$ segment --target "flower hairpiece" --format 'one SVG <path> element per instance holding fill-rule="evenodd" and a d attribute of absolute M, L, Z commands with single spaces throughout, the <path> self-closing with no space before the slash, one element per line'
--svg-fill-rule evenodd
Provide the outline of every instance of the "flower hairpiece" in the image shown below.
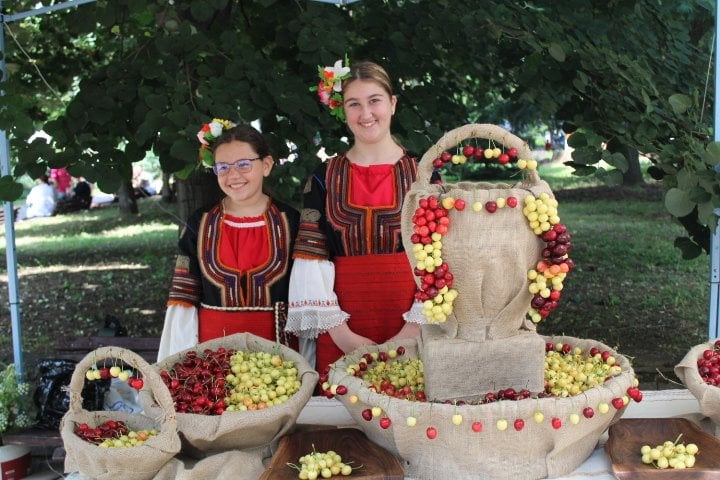
<path fill-rule="evenodd" d="M 197 137 L 200 143 L 199 156 L 201 164 L 207 168 L 212 168 L 214 164 L 214 157 L 212 151 L 212 145 L 220 136 L 224 131 L 234 127 L 236 124 L 227 120 L 214 118 L 211 122 L 204 124 L 198 132 Z"/>
<path fill-rule="evenodd" d="M 351 76 L 348 57 L 346 55 L 344 65 L 342 59 L 337 60 L 333 66 L 318 66 L 318 73 L 320 80 L 318 85 L 310 88 L 311 91 L 317 91 L 320 102 L 329 107 L 331 115 L 336 117 L 341 122 L 345 122 L 345 115 L 343 107 L 342 82 Z"/>

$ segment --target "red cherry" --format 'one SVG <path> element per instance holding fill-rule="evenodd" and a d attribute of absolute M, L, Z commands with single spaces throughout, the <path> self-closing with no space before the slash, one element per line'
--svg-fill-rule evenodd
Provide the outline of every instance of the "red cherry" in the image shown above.
<path fill-rule="evenodd" d="M 583 416 L 589 419 L 593 417 L 595 412 L 594 411 L 592 407 L 585 407 L 583 410 Z"/>
<path fill-rule="evenodd" d="M 405 351 L 405 347 L 404 346 L 400 346 L 396 348 L 397 355 L 398 354 L 400 356 L 404 355 Z"/>
<path fill-rule="evenodd" d="M 433 167 L 436 168 L 442 168 L 442 167 L 444 163 L 441 158 L 437 158 L 433 160 Z"/>
<path fill-rule="evenodd" d="M 508 156 L 511 158 L 517 158 L 518 154 L 518 152 L 516 148 L 512 147 L 507 152 Z"/>
<path fill-rule="evenodd" d="M 497 209 L 497 203 L 494 201 L 487 201 L 485 205 L 485 209 L 490 213 L 494 213 Z"/>
<path fill-rule="evenodd" d="M 457 199 L 455 202 L 454 206 L 456 210 L 460 211 L 464 210 L 466 206 L 466 202 L 465 201 L 461 199 Z"/>
<path fill-rule="evenodd" d="M 437 432 L 436 428 L 432 427 L 428 427 L 426 431 L 426 434 L 428 438 L 432 440 L 436 438 L 437 436 Z"/>
<path fill-rule="evenodd" d="M 498 162 L 503 165 L 509 163 L 510 159 L 509 155 L 505 154 L 507 153 L 502 153 L 498 158 Z"/>
<path fill-rule="evenodd" d="M 361 414 L 364 420 L 369 421 L 373 418 L 372 411 L 371 409 L 366 409 L 362 411 Z"/>
<path fill-rule="evenodd" d="M 480 147 L 476 147 L 474 153 L 474 155 L 475 159 L 479 160 L 483 160 L 484 158 L 484 149 Z"/>
<path fill-rule="evenodd" d="M 442 161 L 446 163 L 451 161 L 450 160 L 452 159 L 452 155 L 448 152 L 443 152 L 440 157 Z"/>
<path fill-rule="evenodd" d="M 469 158 L 473 156 L 475 152 L 475 147 L 471 145 L 467 145 L 463 147 L 462 151 L 463 155 L 467 158 Z"/>
<path fill-rule="evenodd" d="M 481 422 L 477 421 L 471 424 L 471 429 L 475 432 L 481 432 L 483 427 Z"/>
<path fill-rule="evenodd" d="M 620 397 L 615 397 L 617 398 L 613 398 L 611 402 L 614 408 L 615 408 L 618 410 L 619 410 L 624 407 L 624 402 L 622 398 Z"/>
<path fill-rule="evenodd" d="M 521 431 L 524 427 L 525 423 L 524 420 L 520 419 L 516 419 L 514 423 L 514 427 L 516 431 Z"/>
<path fill-rule="evenodd" d="M 555 417 L 553 417 L 551 421 L 551 424 L 554 429 L 558 429 L 562 427 L 562 422 L 559 418 Z"/>
<path fill-rule="evenodd" d="M 516 207 L 518 203 L 518 199 L 516 197 L 512 196 L 511 196 L 506 199 L 506 205 L 511 208 L 515 208 Z"/>
<path fill-rule="evenodd" d="M 346 394 L 348 390 L 346 386 L 342 385 L 339 385 L 336 389 L 336 394 L 340 395 L 344 395 Z"/>
<path fill-rule="evenodd" d="M 384 417 L 380 419 L 380 426 L 384 429 L 386 429 L 390 427 L 391 423 L 391 419 L 387 417 Z"/>

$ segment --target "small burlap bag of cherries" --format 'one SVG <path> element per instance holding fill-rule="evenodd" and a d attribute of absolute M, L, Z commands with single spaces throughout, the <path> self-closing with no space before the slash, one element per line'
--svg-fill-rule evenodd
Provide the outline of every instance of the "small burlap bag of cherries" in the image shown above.
<path fill-rule="evenodd" d="M 105 480 L 121 478 L 150 479 L 180 451 L 181 446 L 172 399 L 168 390 L 159 376 L 149 364 L 134 352 L 118 347 L 103 347 L 91 352 L 77 364 L 69 384 L 70 398 L 69 409 L 61 421 L 60 431 L 66 453 L 65 473 L 77 472 L 82 478 Z M 151 398 L 158 407 L 154 413 L 149 415 L 116 411 L 89 411 L 84 409 L 81 393 L 86 379 L 91 380 L 116 377 L 126 381 L 134 388 Z"/>
<path fill-rule="evenodd" d="M 679 364 L 674 367 L 675 374 L 699 402 L 700 412 L 711 419 L 717 427 L 720 427 L 720 338 L 692 347 Z"/>
<path fill-rule="evenodd" d="M 165 384 L 169 388 L 177 415 L 178 429 L 183 441 L 183 452 L 200 458 L 223 451 L 255 449 L 265 455 L 273 449 L 280 437 L 292 430 L 301 411 L 311 396 L 319 375 L 299 353 L 284 345 L 247 333 L 238 333 L 201 343 L 194 348 L 177 353 L 154 365 Z M 140 399 L 146 411 L 155 411 L 159 406 L 141 392 Z"/>

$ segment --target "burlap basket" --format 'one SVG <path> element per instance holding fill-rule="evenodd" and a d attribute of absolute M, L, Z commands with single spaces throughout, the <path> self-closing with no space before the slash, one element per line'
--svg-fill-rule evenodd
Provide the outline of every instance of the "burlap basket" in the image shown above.
<path fill-rule="evenodd" d="M 348 394 L 336 396 L 345 406 L 358 425 L 370 439 L 403 459 L 407 476 L 420 480 L 435 480 L 441 478 L 464 479 L 536 479 L 566 475 L 582 464 L 593 451 L 602 433 L 621 416 L 625 409 L 616 410 L 611 404 L 613 398 L 624 396 L 628 387 L 633 385 L 634 373 L 627 359 L 600 342 L 569 337 L 543 337 L 546 341 L 567 343 L 579 347 L 586 353 L 593 347 L 612 352 L 624 372 L 599 386 L 577 396 L 564 398 L 554 397 L 458 406 L 442 403 L 424 403 L 393 398 L 370 391 L 365 380 L 346 374 L 346 368 L 359 361 L 359 352 L 341 358 L 331 371 L 330 382 L 347 386 Z M 371 407 L 380 407 L 383 413 L 367 422 L 360 412 Z M 402 342 L 406 350 L 405 356 L 396 360 L 418 356 L 415 341 Z M 386 351 L 400 344 L 394 342 L 366 348 L 368 352 Z M 437 429 L 437 438 L 431 441 L 425 432 L 429 426 Z M 585 418 L 581 412 L 589 405 L 596 412 L 592 418 Z M 391 426 L 384 430 L 378 421 L 385 416 L 391 420 Z M 517 432 L 513 427 L 515 419 L 524 419 L 524 428 Z M 455 425 L 451 419 L 456 412 L 463 416 L 462 425 Z M 497 420 L 507 420 L 508 426 L 503 432 L 497 428 Z M 561 420 L 562 426 L 557 430 L 550 425 L 554 416 Z M 471 429 L 472 422 L 481 422 L 484 428 L 478 433 Z M 408 416 L 415 416 L 418 422 L 412 428 L 405 423 Z M 536 423 L 533 417 L 537 410 L 545 415 L 541 423 Z M 609 411 L 603 415 L 597 407 L 602 403 L 609 404 Z M 580 421 L 573 425 L 569 419 L 571 414 L 579 414 Z"/>
<path fill-rule="evenodd" d="M 700 409 L 700 413 L 708 417 L 717 427 L 720 426 L 720 387 L 706 384 L 702 379 L 698 370 L 697 361 L 703 356 L 703 351 L 708 349 L 712 350 L 716 339 L 691 348 L 679 364 L 675 366 L 674 372 L 691 393 L 695 396 L 699 403 Z"/>
<path fill-rule="evenodd" d="M 276 448 L 278 439 L 294 428 L 298 415 L 310 398 L 317 382 L 319 375 L 299 353 L 285 346 L 248 333 L 239 333 L 197 344 L 196 348 L 186 350 L 173 355 L 154 365 L 157 371 L 167 370 L 185 358 L 185 354 L 189 351 L 201 352 L 206 349 L 216 350 L 221 347 L 237 350 L 248 351 L 277 352 L 285 359 L 294 361 L 302 387 L 284 403 L 260 410 L 250 411 L 227 411 L 220 415 L 206 415 L 183 413 L 177 413 L 178 430 L 181 435 L 184 453 L 198 457 L 231 449 L 243 450 L 248 449 L 257 449 L 267 455 Z M 144 408 L 149 411 L 153 411 L 158 407 L 150 399 L 141 393 L 140 398 Z"/>
<path fill-rule="evenodd" d="M 444 260 L 449 264 L 459 294 L 454 303 L 454 312 L 447 321 L 439 326 L 448 332 L 450 338 L 460 338 L 477 341 L 507 338 L 523 330 L 535 330 L 534 325 L 525 318 L 533 295 L 528 290 L 527 270 L 536 266 L 545 243 L 534 234 L 522 212 L 524 198 L 530 194 L 538 196 L 543 192 L 553 196 L 547 183 L 541 180 L 535 170 L 524 171 L 526 177 L 514 185 L 482 182 L 463 182 L 455 184 L 431 184 L 432 162 L 444 151 L 454 147 L 464 140 L 477 138 L 517 149 L 521 159 L 531 159 L 531 152 L 526 143 L 516 136 L 498 126 L 487 124 L 469 124 L 448 132 L 423 155 L 418 167 L 418 177 L 404 199 L 402 213 L 402 240 L 412 266 L 416 264 L 411 239 L 413 232 L 412 218 L 420 200 L 432 195 L 465 200 L 468 207 L 462 212 L 450 211 L 451 224 L 447 233 L 442 239 Z M 491 214 L 484 210 L 475 213 L 470 207 L 476 201 L 484 203 L 513 195 L 520 202 L 516 208 L 505 207 Z M 416 276 L 416 283 L 420 286 L 420 279 Z"/>
<path fill-rule="evenodd" d="M 160 469 L 180 451 L 181 443 L 178 435 L 174 408 L 172 399 L 162 380 L 152 367 L 138 355 L 129 350 L 118 347 L 104 347 L 91 352 L 76 365 L 69 387 L 70 391 L 70 400 L 69 409 L 61 421 L 60 430 L 66 452 L 65 463 L 65 473 L 78 472 L 81 478 L 90 478 L 100 480 L 108 480 L 120 478 L 152 479 Z M 144 382 L 142 392 L 154 401 L 159 407 L 151 414 L 146 415 L 111 411 L 88 411 L 83 408 L 82 392 L 86 372 L 96 364 L 101 365 L 105 359 L 116 360 L 140 372 Z M 148 429 L 158 429 L 159 434 L 150 438 L 141 445 L 127 448 L 102 448 L 79 437 L 73 432 L 77 425 L 84 423 L 94 427 L 108 420 L 124 421 L 130 430 L 136 431 Z"/>
<path fill-rule="evenodd" d="M 527 314 L 533 295 L 528 288 L 528 270 L 535 269 L 546 243 L 534 233 L 523 213 L 524 201 L 527 196 L 553 195 L 547 183 L 541 180 L 536 170 L 521 171 L 522 177 L 514 184 L 479 182 L 463 182 L 455 184 L 429 184 L 434 160 L 445 151 L 457 149 L 463 141 L 488 142 L 492 147 L 517 148 L 519 159 L 532 160 L 532 152 L 524 141 L 503 128 L 489 124 L 469 124 L 448 132 L 423 155 L 418 167 L 418 177 L 405 197 L 402 213 L 402 234 L 404 246 L 412 265 L 416 264 L 411 237 L 413 233 L 413 216 L 421 200 L 433 195 L 440 199 L 447 197 L 464 200 L 467 206 L 463 211 L 450 210 L 448 214 L 451 221 L 448 231 L 442 238 L 442 256 L 454 278 L 454 288 L 459 292 L 447 321 L 423 326 L 419 347 L 423 359 L 428 360 L 425 368 L 426 392 L 430 398 L 447 398 L 470 399 L 479 392 L 490 391 L 501 377 L 506 387 L 523 388 L 539 393 L 543 387 L 543 366 L 544 346 Z M 506 206 L 491 213 L 484 208 L 477 213 L 469 207 L 476 202 L 485 203 L 513 197 L 519 202 L 515 207 Z"/>
<path fill-rule="evenodd" d="M 216 454 L 194 462 L 188 459 L 184 462 L 178 458 L 174 458 L 164 466 L 152 480 L 222 480 L 226 479 L 239 480 L 256 480 L 260 478 L 265 469 L 262 456 L 257 452 L 251 452 L 234 450 Z"/>

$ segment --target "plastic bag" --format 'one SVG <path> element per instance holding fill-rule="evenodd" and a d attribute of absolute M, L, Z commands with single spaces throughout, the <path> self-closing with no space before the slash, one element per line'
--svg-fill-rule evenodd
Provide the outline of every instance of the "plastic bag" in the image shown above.
<path fill-rule="evenodd" d="M 76 365 L 75 361 L 63 359 L 45 359 L 39 361 L 37 386 L 33 396 L 34 402 L 37 408 L 37 427 L 47 429 L 58 429 L 62 418 L 69 408 L 69 392 L 67 388 Z M 109 380 L 98 380 L 93 382 L 86 381 L 82 393 L 84 409 L 92 410 L 102 410 L 104 398 L 110 384 Z"/>

